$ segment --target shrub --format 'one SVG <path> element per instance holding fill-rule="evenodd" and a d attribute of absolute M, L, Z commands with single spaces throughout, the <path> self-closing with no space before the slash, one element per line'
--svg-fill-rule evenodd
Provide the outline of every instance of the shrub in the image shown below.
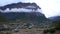
<path fill-rule="evenodd" d="M 51 28 L 49 29 L 44 30 L 44 32 L 45 34 L 49 32 L 49 33 L 53 33 L 57 30 L 53 28 Z"/>
<path fill-rule="evenodd" d="M 50 34 L 51 33 L 53 33 L 57 30 L 55 29 L 49 29 Z"/>
<path fill-rule="evenodd" d="M 42 32 L 47 33 L 48 33 L 48 29 L 47 29 Z"/>

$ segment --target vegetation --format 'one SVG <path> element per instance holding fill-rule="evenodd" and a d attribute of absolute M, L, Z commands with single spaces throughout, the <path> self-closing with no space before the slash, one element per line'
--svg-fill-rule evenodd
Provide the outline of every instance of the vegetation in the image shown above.
<path fill-rule="evenodd" d="M 60 20 L 53 21 L 53 24 L 50 26 L 53 27 L 55 28 L 53 29 L 60 30 Z"/>
<path fill-rule="evenodd" d="M 54 33 L 56 30 L 52 28 L 51 28 L 44 30 L 44 33 Z"/>
<path fill-rule="evenodd" d="M 5 22 L 6 21 L 4 16 L 0 13 L 0 22 Z"/>
<path fill-rule="evenodd" d="M 53 21 L 53 22 L 50 27 L 50 28 L 45 29 L 44 32 L 45 33 L 49 33 L 47 32 L 52 33 L 53 33 L 57 30 L 60 30 L 60 20 L 55 20 L 57 21 Z"/>

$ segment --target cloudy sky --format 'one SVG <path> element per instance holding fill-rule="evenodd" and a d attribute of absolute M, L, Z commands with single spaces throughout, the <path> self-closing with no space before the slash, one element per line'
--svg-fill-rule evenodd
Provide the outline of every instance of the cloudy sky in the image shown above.
<path fill-rule="evenodd" d="M 60 0 L 0 0 L 0 6 L 2 6 L 8 4 L 20 2 L 33 2 L 38 3 L 36 4 L 40 6 L 42 11 L 45 15 L 46 17 L 57 16 L 55 15 L 60 15 Z"/>

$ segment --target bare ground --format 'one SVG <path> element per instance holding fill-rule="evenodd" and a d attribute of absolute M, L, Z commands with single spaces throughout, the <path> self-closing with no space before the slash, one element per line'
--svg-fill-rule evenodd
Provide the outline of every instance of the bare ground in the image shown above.
<path fill-rule="evenodd" d="M 14 32 L 11 34 L 43 34 L 43 30 L 41 29 L 22 29 L 18 32 Z"/>
<path fill-rule="evenodd" d="M 34 28 L 32 29 L 20 29 L 17 31 L 5 31 L 2 33 L 0 33 L 1 34 L 44 34 L 43 31 L 45 29 L 39 29 L 41 28 L 36 29 Z M 60 30 L 58 30 L 54 33 L 52 34 L 60 34 Z M 50 34 L 52 33 L 48 33 L 46 34 Z"/>

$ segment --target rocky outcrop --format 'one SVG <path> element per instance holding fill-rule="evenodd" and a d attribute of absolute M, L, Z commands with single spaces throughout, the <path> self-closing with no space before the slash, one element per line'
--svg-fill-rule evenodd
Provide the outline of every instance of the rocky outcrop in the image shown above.
<path fill-rule="evenodd" d="M 24 3 L 20 2 L 18 3 L 14 3 L 10 4 L 0 7 L 1 10 L 6 10 L 4 9 L 9 8 L 11 10 L 13 8 L 23 8 L 30 9 L 34 10 L 32 9 L 37 10 L 38 8 L 41 9 L 36 3 Z"/>

